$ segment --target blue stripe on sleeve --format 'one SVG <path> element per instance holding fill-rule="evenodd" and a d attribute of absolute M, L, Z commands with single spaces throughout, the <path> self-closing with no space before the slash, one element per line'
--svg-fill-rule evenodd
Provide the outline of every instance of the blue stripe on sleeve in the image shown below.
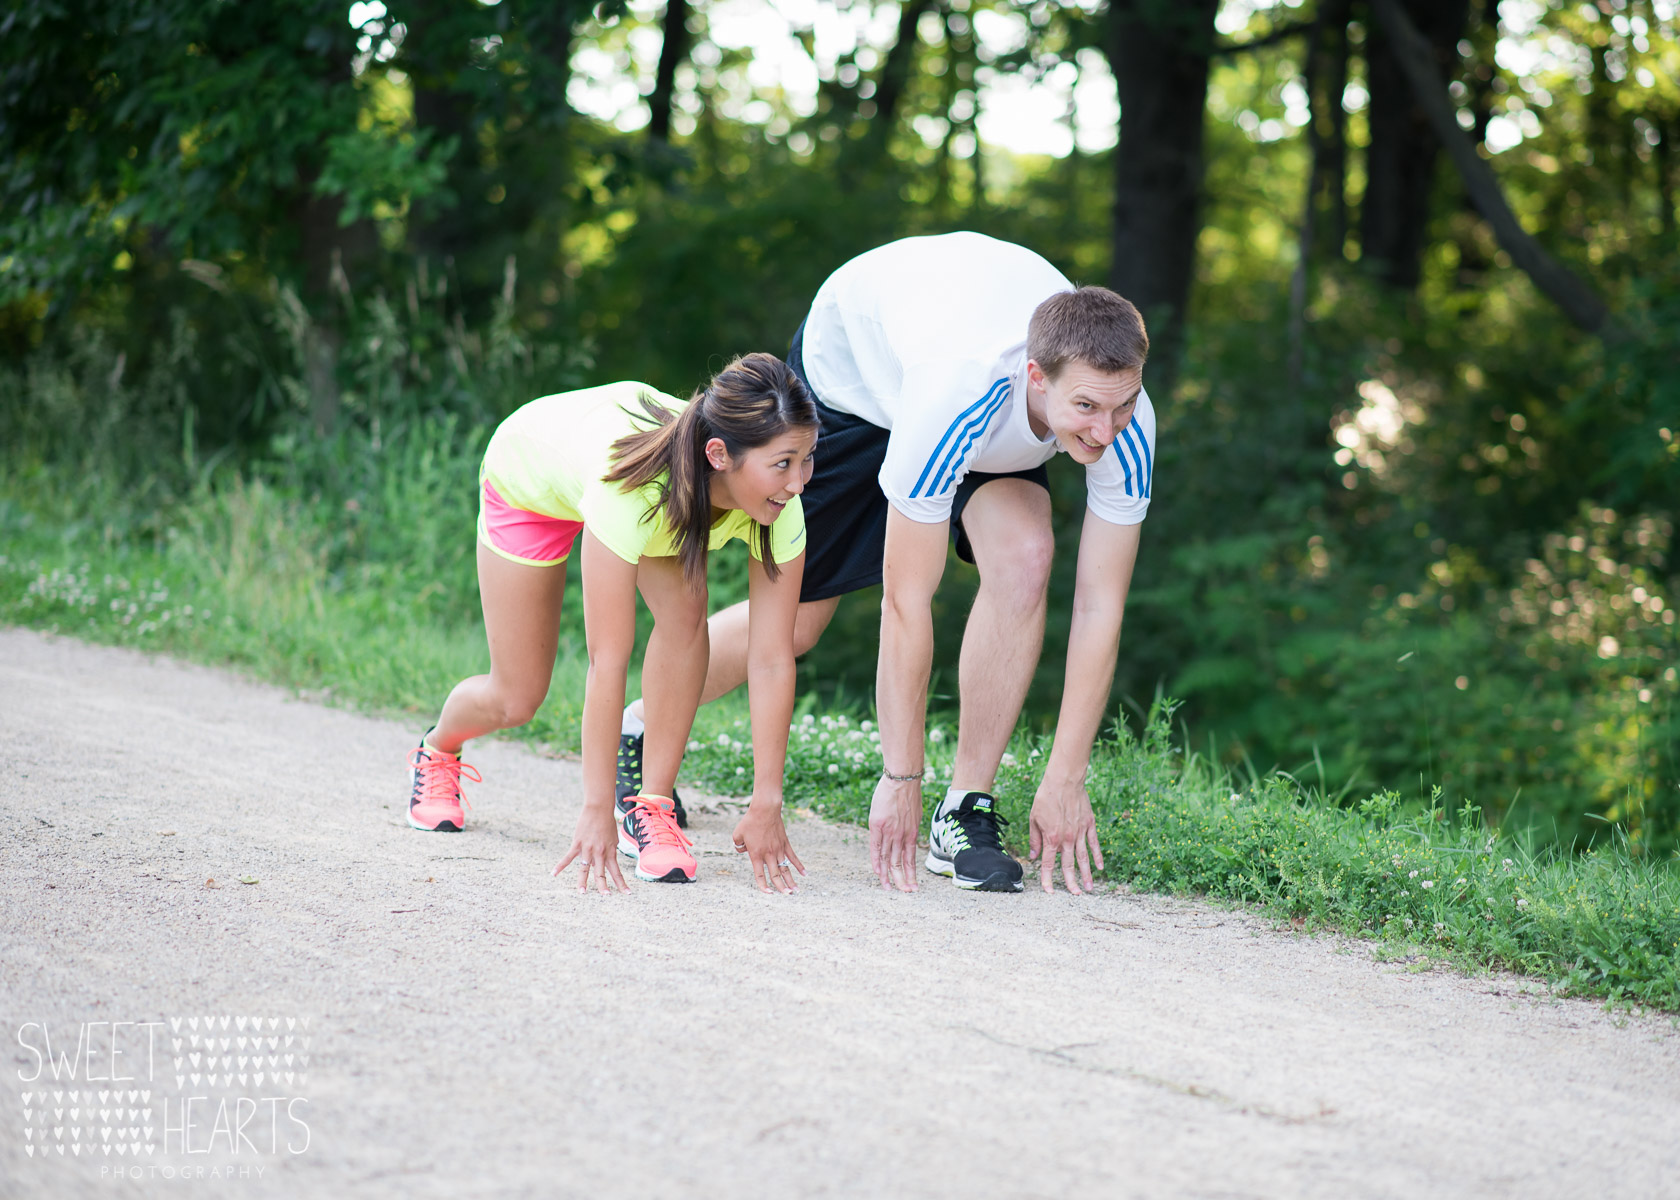
<path fill-rule="evenodd" d="M 1144 486 L 1144 499 L 1150 499 L 1152 492 L 1153 470 L 1152 454 L 1147 436 L 1140 427 L 1138 433 L 1138 441 L 1144 457 L 1146 475 Z"/>
<path fill-rule="evenodd" d="M 1124 473 L 1124 491 L 1129 496 L 1136 496 L 1138 492 L 1134 489 L 1133 478 L 1133 472 L 1127 457 L 1120 451 L 1120 439 L 1116 438 L 1111 444 L 1111 448 Z"/>
<path fill-rule="evenodd" d="M 953 446 L 935 479 L 935 483 L 929 494 L 942 493 L 954 483 L 957 475 L 976 441 L 984 434 L 990 422 L 1006 403 L 1010 393 L 1006 386 L 998 393 L 998 384 L 1008 385 L 1006 380 L 1000 380 L 993 388 L 996 397 L 979 418 L 971 422 L 963 434 Z"/>
<path fill-rule="evenodd" d="M 959 427 L 975 413 L 983 407 L 992 396 L 989 392 L 957 417 L 948 428 L 936 446 L 910 494 L 911 499 L 917 498 L 930 472 L 952 438 L 958 435 Z"/>
<path fill-rule="evenodd" d="M 951 457 L 957 450 L 957 443 L 972 424 L 976 415 L 990 402 L 1000 385 L 1007 385 L 1008 379 L 1003 379 L 995 382 L 982 397 L 957 417 L 948 428 L 938 443 L 911 491 L 910 498 L 915 499 L 922 495 L 922 488 L 927 481 L 930 472 L 934 472 L 935 488 L 930 490 L 928 494 L 937 489 L 937 483 Z M 978 419 L 983 425 L 987 417 L 982 414 Z M 935 472 L 935 463 L 941 463 Z"/>
<path fill-rule="evenodd" d="M 1128 425 L 1121 435 L 1130 454 L 1133 463 L 1137 470 L 1139 489 L 1135 495 L 1147 499 L 1149 495 L 1149 482 L 1142 457 L 1139 453 L 1133 434 L 1132 426 Z"/>

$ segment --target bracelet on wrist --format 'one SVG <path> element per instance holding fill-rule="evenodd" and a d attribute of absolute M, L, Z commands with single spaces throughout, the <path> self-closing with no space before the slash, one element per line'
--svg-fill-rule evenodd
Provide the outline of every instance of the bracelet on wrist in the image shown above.
<path fill-rule="evenodd" d="M 894 774 L 883 767 L 883 778 L 896 782 L 911 782 L 923 780 L 925 768 L 910 774 Z"/>

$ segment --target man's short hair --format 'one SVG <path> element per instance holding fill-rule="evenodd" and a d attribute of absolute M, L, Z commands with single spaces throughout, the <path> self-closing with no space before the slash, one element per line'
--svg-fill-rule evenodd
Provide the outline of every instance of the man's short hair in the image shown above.
<path fill-rule="evenodd" d="M 1110 375 L 1143 366 L 1148 356 L 1148 339 L 1142 316 L 1132 303 L 1105 287 L 1089 286 L 1051 296 L 1039 305 L 1030 319 L 1027 342 L 1028 355 L 1054 380 L 1070 362 L 1081 362 Z"/>

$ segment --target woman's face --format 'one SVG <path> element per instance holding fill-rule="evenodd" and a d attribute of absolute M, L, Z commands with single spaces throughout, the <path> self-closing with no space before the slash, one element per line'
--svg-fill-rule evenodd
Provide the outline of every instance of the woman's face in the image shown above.
<path fill-rule="evenodd" d="M 713 438 L 706 445 L 707 458 L 716 471 L 711 480 L 711 497 L 714 508 L 741 509 L 760 524 L 771 525 L 793 497 L 799 495 L 811 477 L 818 431 L 815 427 L 794 427 L 763 446 L 747 450 L 733 460 L 721 439 Z"/>

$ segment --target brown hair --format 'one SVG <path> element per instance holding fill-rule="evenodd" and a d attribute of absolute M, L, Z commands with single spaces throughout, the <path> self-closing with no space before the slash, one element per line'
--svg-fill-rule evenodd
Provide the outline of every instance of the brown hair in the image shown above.
<path fill-rule="evenodd" d="M 1071 362 L 1082 362 L 1102 372 L 1111 374 L 1144 366 L 1148 352 L 1148 338 L 1140 312 L 1131 302 L 1104 287 L 1089 286 L 1051 296 L 1036 307 L 1029 324 L 1026 352 L 1052 380 Z"/>
<path fill-rule="evenodd" d="M 686 578 L 693 585 L 704 579 L 711 524 L 710 480 L 716 472 L 706 457 L 705 446 L 712 437 L 720 438 L 732 460 L 747 450 L 762 447 L 793 428 L 817 428 L 817 407 L 800 378 L 779 357 L 755 352 L 732 361 L 680 411 L 672 411 L 645 393 L 640 398 L 641 414 L 654 423 L 613 442 L 610 469 L 603 479 L 634 490 L 659 480 L 657 501 L 645 520 L 662 511 Z M 773 558 L 770 526 L 758 527 L 760 558 L 771 580 L 780 574 Z"/>

